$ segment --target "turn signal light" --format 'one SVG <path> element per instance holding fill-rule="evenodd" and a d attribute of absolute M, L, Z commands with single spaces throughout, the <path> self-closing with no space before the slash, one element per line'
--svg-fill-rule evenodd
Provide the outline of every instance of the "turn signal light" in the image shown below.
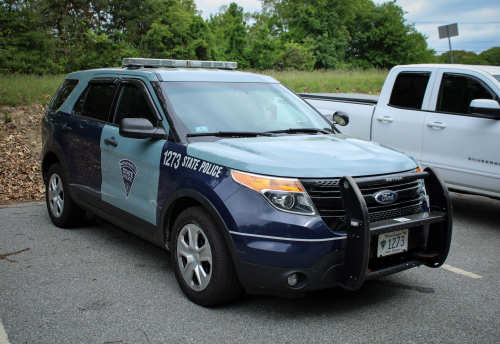
<path fill-rule="evenodd" d="M 248 187 L 257 191 L 270 190 L 292 192 L 305 192 L 301 184 L 298 180 L 290 179 L 280 179 L 270 178 L 243 173 L 235 171 L 232 171 L 232 175 L 234 180 Z"/>

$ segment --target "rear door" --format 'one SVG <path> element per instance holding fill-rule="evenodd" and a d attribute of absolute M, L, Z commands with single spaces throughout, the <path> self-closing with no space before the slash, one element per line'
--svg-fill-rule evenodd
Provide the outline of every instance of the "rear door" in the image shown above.
<path fill-rule="evenodd" d="M 493 90 L 494 86 L 478 72 L 452 69 L 440 69 L 436 81 L 436 90 L 431 102 L 431 111 L 426 116 L 423 134 L 423 146 L 422 165 L 436 167 L 448 186 L 460 189 L 492 195 L 500 195 L 500 150 L 498 146 L 500 131 L 500 121 L 472 116 L 470 112 L 470 102 L 475 99 L 499 99 Z"/>
<path fill-rule="evenodd" d="M 100 146 L 101 134 L 104 127 L 108 120 L 114 97 L 117 88 L 116 79 L 104 78 L 91 80 L 86 88 L 79 98 L 74 106 L 71 114 L 62 122 L 61 133 L 61 146 L 64 150 L 65 159 L 68 165 L 67 176 L 69 184 L 78 190 L 101 200 L 101 153 Z"/>
<path fill-rule="evenodd" d="M 126 138 L 119 135 L 119 125 L 121 120 L 125 118 L 145 118 L 151 121 L 153 125 L 161 125 L 161 117 L 150 95 L 146 84 L 138 80 L 124 80 L 119 87 L 115 109 L 110 123 L 104 127 L 100 144 L 102 153 L 101 157 L 102 175 L 102 199 L 107 203 L 131 215 L 128 219 L 141 231 L 140 235 L 151 236 L 156 236 L 155 227 L 157 223 L 157 200 L 161 155 L 165 140 L 141 139 Z"/>
<path fill-rule="evenodd" d="M 390 93 L 386 91 L 379 99 L 372 121 L 372 140 L 399 149 L 412 156 L 418 161 L 421 159 L 422 151 L 422 136 L 424 121 L 432 90 L 433 82 L 438 69 L 431 68 L 425 69 L 406 69 L 392 75 L 393 80 L 387 80 L 384 86 L 393 85 Z"/>

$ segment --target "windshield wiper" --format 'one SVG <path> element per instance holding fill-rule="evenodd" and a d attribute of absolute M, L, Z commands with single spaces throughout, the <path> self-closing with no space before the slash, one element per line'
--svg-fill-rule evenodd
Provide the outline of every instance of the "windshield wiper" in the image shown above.
<path fill-rule="evenodd" d="M 291 128 L 289 129 L 278 130 L 270 131 L 265 132 L 268 133 L 287 133 L 291 134 L 298 133 L 316 133 L 331 134 L 333 133 L 326 130 L 317 128 Z"/>
<path fill-rule="evenodd" d="M 185 135 L 188 137 L 201 137 L 205 136 L 226 137 L 249 137 L 266 136 L 270 137 L 275 135 L 270 132 L 257 132 L 235 131 L 219 131 L 221 132 L 203 133 L 189 133 Z"/>

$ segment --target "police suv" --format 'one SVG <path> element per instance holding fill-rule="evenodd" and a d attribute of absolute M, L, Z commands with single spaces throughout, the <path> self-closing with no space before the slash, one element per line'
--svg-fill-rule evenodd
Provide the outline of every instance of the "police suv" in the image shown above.
<path fill-rule="evenodd" d="M 388 147 L 341 134 L 336 126 L 348 123 L 346 115 L 323 116 L 293 92 L 271 77 L 236 71 L 236 62 L 191 61 L 129 58 L 123 60 L 123 68 L 108 68 L 71 73 L 64 81 L 52 99 L 42 122 L 42 168 L 48 212 L 55 225 L 64 228 L 78 225 L 87 210 L 161 247 L 170 250 L 176 277 L 180 287 L 188 298 L 205 307 L 233 300 L 243 289 L 248 293 L 292 297 L 304 295 L 305 291 L 339 286 L 348 290 L 357 290 L 364 281 L 423 265 L 435 268 L 443 264 L 449 252 L 452 228 L 452 206 L 446 186 L 432 167 L 422 171 L 414 159 Z"/>

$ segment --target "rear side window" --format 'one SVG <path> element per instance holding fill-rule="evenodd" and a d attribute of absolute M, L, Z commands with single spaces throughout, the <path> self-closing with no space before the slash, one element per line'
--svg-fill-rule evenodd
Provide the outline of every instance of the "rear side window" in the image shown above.
<path fill-rule="evenodd" d="M 48 107 L 51 110 L 55 110 L 59 109 L 74 89 L 78 84 L 79 80 L 69 79 L 65 79 L 58 89 L 52 99 Z"/>
<path fill-rule="evenodd" d="M 442 79 L 438 99 L 436 106 L 436 111 L 466 114 L 470 114 L 470 104 L 473 99 L 494 99 L 494 96 L 483 86 L 479 80 L 471 76 L 444 73 Z"/>
<path fill-rule="evenodd" d="M 87 89 L 78 100 L 73 110 L 73 114 L 75 114 L 106 122 L 108 119 L 114 96 L 116 89 L 116 85 L 112 83 L 94 83 L 89 85 Z"/>
<path fill-rule="evenodd" d="M 116 124 L 120 124 L 121 120 L 125 118 L 143 118 L 147 119 L 154 125 L 156 125 L 157 120 L 150 108 L 148 103 L 141 91 L 136 85 L 132 84 L 125 84 L 122 88 L 122 90 L 119 98 L 114 120 L 113 122 Z"/>
<path fill-rule="evenodd" d="M 411 109 L 421 109 L 426 90 L 431 73 L 421 73 L 403 72 L 398 74 L 392 92 L 389 104 L 394 106 Z"/>

